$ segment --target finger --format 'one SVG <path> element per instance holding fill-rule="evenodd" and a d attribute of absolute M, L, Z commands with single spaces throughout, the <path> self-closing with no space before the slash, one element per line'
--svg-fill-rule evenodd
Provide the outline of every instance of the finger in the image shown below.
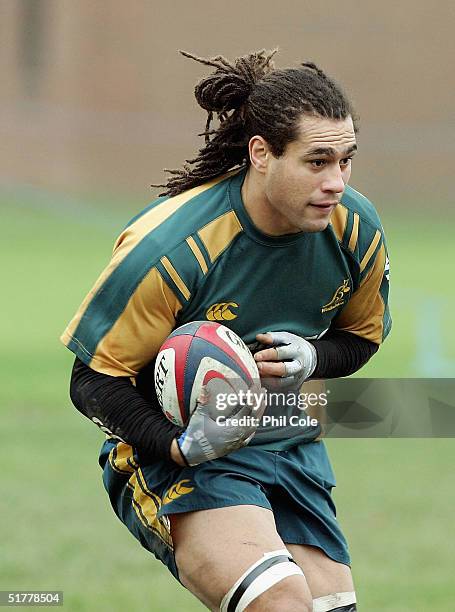
<path fill-rule="evenodd" d="M 253 437 L 257 430 L 257 427 L 258 421 L 257 424 L 249 427 L 243 431 L 241 436 L 240 439 L 245 443 L 247 443 L 246 440 L 250 440 Z"/>
<path fill-rule="evenodd" d="M 242 440 L 243 444 L 244 445 L 248 444 L 254 436 L 257 430 L 257 429 L 255 426 L 253 429 L 249 429 L 249 431 L 245 432 L 240 439 Z"/>
<path fill-rule="evenodd" d="M 254 358 L 256 362 L 263 361 L 277 361 L 278 359 L 278 355 L 277 348 L 273 347 L 274 348 L 270 348 L 259 351 L 255 353 Z"/>
<path fill-rule="evenodd" d="M 247 438 L 243 440 L 244 444 L 246 445 L 251 441 L 255 434 L 255 431 L 251 433 Z"/>
<path fill-rule="evenodd" d="M 208 403 L 210 396 L 206 386 L 202 386 L 200 390 L 199 395 L 197 399 L 197 404 L 204 405 Z"/>
<path fill-rule="evenodd" d="M 288 332 L 267 332 L 267 336 L 272 339 L 271 340 L 274 346 L 275 345 L 287 345 L 291 344 L 291 340 L 290 335 Z"/>
<path fill-rule="evenodd" d="M 302 371 L 303 364 L 297 359 L 290 361 L 284 363 L 286 377 L 291 376 L 298 374 Z"/>
<path fill-rule="evenodd" d="M 256 335 L 256 340 L 261 343 L 264 344 L 270 344 L 273 342 L 271 334 L 268 332 L 264 333 L 261 333 Z"/>
<path fill-rule="evenodd" d="M 297 353 L 295 344 L 286 344 L 288 345 L 277 346 L 275 349 L 279 360 L 284 361 L 282 360 L 294 359 Z"/>
<path fill-rule="evenodd" d="M 258 362 L 258 368 L 261 378 L 274 377 L 282 377 L 286 375 L 285 364 L 282 362 Z"/>

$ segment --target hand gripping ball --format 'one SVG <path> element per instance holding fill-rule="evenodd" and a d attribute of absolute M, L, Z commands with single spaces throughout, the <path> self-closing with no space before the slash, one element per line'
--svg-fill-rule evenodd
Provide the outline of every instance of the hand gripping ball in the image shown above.
<path fill-rule="evenodd" d="M 162 345 L 156 359 L 154 372 L 156 393 L 163 412 L 170 421 L 180 426 L 185 426 L 194 410 L 202 387 L 212 378 L 224 378 L 228 383 L 232 383 L 233 392 L 237 387 L 235 382 L 240 380 L 240 387 L 249 389 L 260 379 L 256 363 L 250 351 L 241 338 L 230 329 L 216 322 L 195 321 L 183 325 L 172 332 Z"/>

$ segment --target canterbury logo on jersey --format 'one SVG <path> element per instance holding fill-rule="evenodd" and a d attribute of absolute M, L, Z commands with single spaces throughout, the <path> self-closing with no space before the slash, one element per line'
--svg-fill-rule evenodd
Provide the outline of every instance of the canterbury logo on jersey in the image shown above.
<path fill-rule="evenodd" d="M 346 294 L 350 292 L 349 280 L 344 278 L 343 284 L 338 287 L 335 292 L 331 300 L 327 304 L 322 307 L 321 311 L 322 313 L 330 311 L 346 303 Z"/>
<path fill-rule="evenodd" d="M 227 321 L 235 319 L 238 315 L 232 312 L 229 308 L 238 308 L 238 304 L 234 302 L 229 302 L 225 303 L 217 303 L 210 306 L 206 313 L 206 318 L 210 321 Z"/>
<path fill-rule="evenodd" d="M 190 493 L 194 490 L 194 487 L 186 486 L 187 483 L 191 483 L 189 479 L 184 479 L 173 485 L 169 488 L 163 500 L 163 505 L 171 502 L 177 499 L 183 495 Z"/>

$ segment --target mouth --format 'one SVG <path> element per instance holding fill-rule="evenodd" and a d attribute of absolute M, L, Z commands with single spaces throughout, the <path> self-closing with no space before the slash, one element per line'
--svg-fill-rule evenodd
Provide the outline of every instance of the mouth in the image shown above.
<path fill-rule="evenodd" d="M 321 212 L 327 213 L 332 211 L 336 206 L 338 204 L 338 200 L 334 202 L 330 202 L 310 203 L 309 205 L 316 209 L 317 209 Z"/>

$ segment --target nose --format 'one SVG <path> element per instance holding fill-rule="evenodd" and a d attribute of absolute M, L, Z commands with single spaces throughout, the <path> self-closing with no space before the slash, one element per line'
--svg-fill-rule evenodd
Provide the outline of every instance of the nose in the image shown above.
<path fill-rule="evenodd" d="M 342 194 L 345 188 L 345 182 L 343 178 L 343 174 L 340 167 L 337 163 L 330 171 L 322 185 L 322 191 L 331 193 Z"/>

